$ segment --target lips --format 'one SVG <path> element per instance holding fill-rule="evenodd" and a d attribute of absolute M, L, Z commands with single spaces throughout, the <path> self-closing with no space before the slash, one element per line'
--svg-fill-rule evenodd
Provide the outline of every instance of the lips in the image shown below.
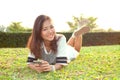
<path fill-rule="evenodd" d="M 53 38 L 55 36 L 52 34 L 47 36 L 49 37 L 47 38 Z"/>
<path fill-rule="evenodd" d="M 54 36 L 52 35 L 47 36 L 50 38 L 51 38 Z"/>

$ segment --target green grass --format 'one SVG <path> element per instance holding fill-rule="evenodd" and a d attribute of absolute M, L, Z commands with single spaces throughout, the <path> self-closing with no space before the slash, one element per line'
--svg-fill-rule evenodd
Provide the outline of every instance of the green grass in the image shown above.
<path fill-rule="evenodd" d="M 67 66 L 62 69 L 55 72 L 52 72 L 38 73 L 28 68 L 26 64 L 27 57 L 29 50 L 26 48 L 0 48 L 0 80 L 120 80 L 120 45 L 114 45 L 110 46 L 96 46 L 86 47 L 82 47 L 80 54 L 77 58 L 77 59 L 73 61 Z"/>

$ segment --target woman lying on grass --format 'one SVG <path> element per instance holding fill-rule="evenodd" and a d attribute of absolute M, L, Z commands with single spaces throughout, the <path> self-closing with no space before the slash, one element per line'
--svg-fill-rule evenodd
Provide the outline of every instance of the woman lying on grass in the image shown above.
<path fill-rule="evenodd" d="M 82 29 L 78 28 L 78 29 L 74 31 L 72 35 L 68 41 L 67 43 L 64 35 L 60 34 L 56 34 L 52 21 L 50 17 L 45 15 L 41 15 L 37 17 L 35 21 L 32 33 L 28 41 L 27 46 L 30 50 L 30 52 L 28 56 L 28 60 L 27 61 L 28 67 L 39 72 L 54 71 L 60 69 L 64 66 L 68 64 L 71 60 L 75 59 L 78 55 L 82 45 L 82 34 L 87 33 L 90 29 L 90 28 L 86 26 L 81 28 Z M 37 63 L 36 60 L 37 60 L 41 61 Z"/>

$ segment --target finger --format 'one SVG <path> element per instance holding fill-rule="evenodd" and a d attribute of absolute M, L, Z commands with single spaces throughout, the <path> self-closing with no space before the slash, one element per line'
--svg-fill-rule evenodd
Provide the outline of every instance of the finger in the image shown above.
<path fill-rule="evenodd" d="M 52 71 L 50 69 L 47 69 L 43 70 L 44 72 L 47 71 Z"/>
<path fill-rule="evenodd" d="M 43 64 L 50 64 L 46 61 L 42 61 Z"/>
<path fill-rule="evenodd" d="M 45 67 L 49 67 L 49 64 L 43 64 L 40 66 Z"/>
<path fill-rule="evenodd" d="M 38 64 L 33 64 L 37 67 L 40 67 L 40 65 Z"/>
<path fill-rule="evenodd" d="M 51 68 L 46 68 L 42 71 L 51 71 Z"/>
<path fill-rule="evenodd" d="M 48 65 L 50 64 L 46 63 L 42 63 L 41 65 L 43 66 Z"/>
<path fill-rule="evenodd" d="M 49 66 L 45 67 L 42 69 L 45 71 L 51 71 L 51 67 Z"/>
<path fill-rule="evenodd" d="M 41 63 L 44 63 L 44 60 L 41 60 Z"/>
<path fill-rule="evenodd" d="M 49 66 L 51 64 L 47 63 L 44 63 L 40 65 L 44 67 L 45 66 Z"/>

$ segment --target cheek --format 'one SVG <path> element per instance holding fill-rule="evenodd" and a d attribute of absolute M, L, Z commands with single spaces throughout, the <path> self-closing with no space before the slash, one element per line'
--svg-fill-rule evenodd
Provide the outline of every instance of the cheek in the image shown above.
<path fill-rule="evenodd" d="M 56 33 L 54 28 L 52 31 L 54 33 Z"/>
<path fill-rule="evenodd" d="M 51 32 L 47 31 L 41 31 L 41 37 L 43 38 L 49 35 L 50 33 L 55 34 L 56 34 L 56 33 L 55 29 L 51 29 Z"/>
<path fill-rule="evenodd" d="M 41 37 L 43 38 L 46 34 L 46 32 L 45 31 L 41 31 Z"/>

